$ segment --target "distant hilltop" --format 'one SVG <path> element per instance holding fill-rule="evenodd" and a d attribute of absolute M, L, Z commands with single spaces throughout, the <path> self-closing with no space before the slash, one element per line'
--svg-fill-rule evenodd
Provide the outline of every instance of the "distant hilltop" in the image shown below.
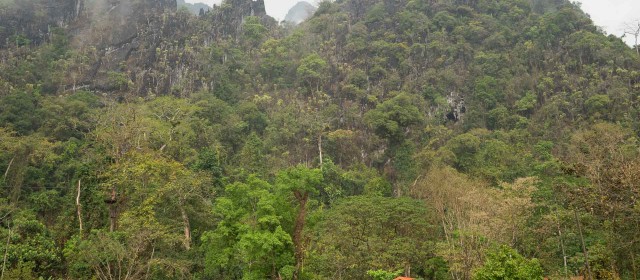
<path fill-rule="evenodd" d="M 302 0 L 292 7 L 288 12 L 284 20 L 295 24 L 299 24 L 313 15 L 317 9 L 317 8 L 308 2 Z"/>
<path fill-rule="evenodd" d="M 177 5 L 178 9 L 182 9 L 185 8 L 191 13 L 195 15 L 200 15 L 202 11 L 203 14 L 204 13 L 209 11 L 213 8 L 208 5 L 204 3 L 188 3 L 184 1 L 186 0 L 177 0 Z"/>

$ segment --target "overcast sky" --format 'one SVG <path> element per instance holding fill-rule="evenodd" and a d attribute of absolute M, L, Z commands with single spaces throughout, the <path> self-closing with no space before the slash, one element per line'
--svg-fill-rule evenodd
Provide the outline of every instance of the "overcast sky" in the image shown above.
<path fill-rule="evenodd" d="M 609 34 L 620 36 L 624 33 L 624 27 L 626 23 L 635 22 L 640 21 L 640 0 L 579 0 L 582 4 L 582 9 L 588 14 L 589 14 L 596 25 L 601 27 Z M 634 42 L 631 36 L 626 36 L 627 42 L 631 44 Z"/>
<path fill-rule="evenodd" d="M 296 3 L 302 0 L 265 0 L 266 10 L 269 15 L 280 21 L 284 19 L 289 9 L 295 5 Z M 193 3 L 198 3 L 198 2 L 207 4 L 211 6 L 214 4 L 218 4 L 222 2 L 221 0 L 185 0 L 186 2 Z M 316 0 L 306 0 L 313 4 L 317 2 Z"/>
<path fill-rule="evenodd" d="M 601 27 L 609 34 L 613 34 L 620 37 L 623 34 L 624 24 L 627 23 L 640 20 L 640 0 L 579 0 L 582 4 L 583 10 L 591 16 L 597 26 Z M 267 13 L 278 20 L 282 20 L 290 8 L 296 4 L 299 0 L 265 0 Z M 211 5 L 222 2 L 219 0 L 185 0 L 188 2 L 202 2 Z M 632 37 L 627 35 L 627 42 L 632 43 Z M 312 3 L 317 1 L 308 1 Z"/>

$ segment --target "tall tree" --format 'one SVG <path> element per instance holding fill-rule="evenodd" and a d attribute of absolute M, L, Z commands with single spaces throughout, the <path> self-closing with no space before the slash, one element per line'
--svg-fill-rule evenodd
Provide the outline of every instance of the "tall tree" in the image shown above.
<path fill-rule="evenodd" d="M 285 170 L 279 173 L 276 180 L 280 190 L 293 196 L 293 202 L 297 211 L 293 227 L 292 239 L 294 247 L 295 265 L 295 270 L 293 276 L 294 280 L 300 279 L 302 273 L 304 269 L 305 250 L 304 231 L 307 217 L 308 205 L 312 195 L 318 193 L 319 189 L 323 183 L 323 176 L 320 169 L 311 169 L 301 165 Z"/>
<path fill-rule="evenodd" d="M 205 232 L 202 236 L 202 249 L 204 250 L 206 267 L 205 274 L 210 277 L 223 279 L 281 279 L 292 275 L 285 275 L 293 263 L 292 239 L 283 227 L 285 223 L 285 213 L 279 212 L 283 200 L 278 197 L 274 186 L 251 175 L 246 182 L 237 182 L 226 186 L 224 196 L 217 198 L 213 211 L 217 220 L 215 229 Z"/>

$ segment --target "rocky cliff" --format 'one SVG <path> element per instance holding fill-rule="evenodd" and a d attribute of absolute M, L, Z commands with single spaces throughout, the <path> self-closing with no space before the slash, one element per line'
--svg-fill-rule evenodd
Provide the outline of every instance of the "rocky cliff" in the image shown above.
<path fill-rule="evenodd" d="M 72 33 L 81 32 L 106 22 L 109 28 L 108 32 L 101 34 L 111 33 L 113 40 L 106 40 L 107 44 L 111 43 L 116 44 L 122 42 L 121 37 L 130 37 L 141 23 L 148 22 L 149 17 L 161 14 L 168 11 L 175 11 L 177 6 L 176 0 L 98 0 L 85 2 L 85 0 L 16 0 L 0 2 L 0 44 L 4 47 L 11 43 L 18 45 L 32 44 L 37 45 L 45 41 L 53 28 L 73 29 Z M 85 21 L 79 22 L 80 18 Z"/>
<path fill-rule="evenodd" d="M 267 23 L 265 19 L 269 18 L 266 13 L 264 0 L 227 0 L 220 6 L 215 6 L 213 12 L 213 20 L 216 24 L 216 27 L 214 31 L 215 36 L 219 37 L 232 36 L 236 36 L 240 31 L 241 26 L 244 21 L 245 17 L 252 16 L 263 18 L 263 23 Z"/>
<path fill-rule="evenodd" d="M 0 47 L 5 47 L 9 44 L 23 45 L 30 44 L 39 44 L 46 40 L 52 28 L 59 27 L 65 28 L 69 25 L 77 20 L 82 14 L 84 10 L 84 0 L 23 0 L 19 1 L 6 1 L 0 2 Z"/>
<path fill-rule="evenodd" d="M 177 0 L 30 0 L 5 4 L 8 0 L 3 0 L 0 5 L 0 37 L 3 48 L 11 49 L 16 46 L 36 47 L 49 41 L 54 28 L 58 27 L 59 34 L 65 34 L 72 47 L 76 51 L 75 55 L 82 59 L 80 70 L 64 84 L 57 85 L 61 91 L 80 88 L 103 92 L 128 92 L 143 96 L 149 93 L 168 93 L 194 71 L 193 65 L 196 58 L 188 55 L 188 44 L 214 44 L 222 38 L 239 36 L 247 17 L 256 15 L 264 25 L 276 25 L 276 21 L 267 16 L 264 0 L 227 0 L 202 17 L 203 26 L 196 28 L 190 22 L 196 19 L 189 14 L 177 12 Z M 199 82 L 191 80 L 191 84 Z M 200 85 L 192 85 L 197 89 Z"/>
<path fill-rule="evenodd" d="M 176 19 L 174 15 L 177 9 L 177 0 L 108 0 L 95 2 L 91 5 L 87 5 L 91 20 L 91 24 L 85 27 L 82 32 L 74 37 L 74 42 L 79 45 L 94 48 L 96 53 L 89 72 L 84 78 L 83 84 L 98 90 L 108 91 L 125 86 L 129 81 L 136 80 L 136 73 L 147 73 L 156 59 L 157 51 L 161 46 L 162 42 L 169 38 L 175 38 L 174 34 L 182 31 L 176 24 Z M 116 78 L 122 80 L 118 83 L 113 82 Z"/>

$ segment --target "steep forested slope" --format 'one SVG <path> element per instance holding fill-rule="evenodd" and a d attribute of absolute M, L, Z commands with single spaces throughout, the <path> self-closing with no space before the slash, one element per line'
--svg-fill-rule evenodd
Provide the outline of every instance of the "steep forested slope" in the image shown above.
<path fill-rule="evenodd" d="M 640 57 L 618 38 L 604 36 L 579 7 L 562 0 L 347 0 L 321 3 L 313 17 L 296 27 L 280 26 L 265 13 L 264 1 L 230 0 L 200 17 L 175 9 L 175 1 L 155 0 L 107 1 L 61 1 L 59 6 L 45 6 L 41 0 L 0 2 L 0 108 L 0 253 L 4 253 L 3 277 L 10 279 L 202 279 L 391 279 L 400 273 L 426 279 L 536 279 L 582 275 L 596 279 L 635 279 L 640 268 L 640 186 L 639 101 L 640 87 Z"/>

